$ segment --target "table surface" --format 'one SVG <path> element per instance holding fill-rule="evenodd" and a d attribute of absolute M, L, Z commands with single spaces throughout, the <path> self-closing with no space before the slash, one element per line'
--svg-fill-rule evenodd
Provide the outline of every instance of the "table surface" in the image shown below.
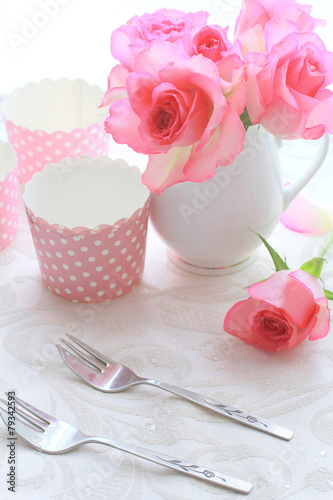
<path fill-rule="evenodd" d="M 42 283 L 33 243 L 20 196 L 19 231 L 13 244 L 0 253 L 0 385 L 3 392 L 12 390 L 41 409 L 75 425 L 87 434 L 102 435 L 194 462 L 253 483 L 252 500 L 329 500 L 333 494 L 333 334 L 317 342 L 306 341 L 292 351 L 277 353 L 263 352 L 223 332 L 223 322 L 226 312 L 237 301 L 247 297 L 246 286 L 272 274 L 272 264 L 263 247 L 255 263 L 244 271 L 224 277 L 207 277 L 191 274 L 178 268 L 168 259 L 165 246 L 149 227 L 145 273 L 141 284 L 131 293 L 108 304 L 82 305 L 67 302 L 51 294 Z M 98 445 L 88 445 L 64 455 L 53 456 L 39 453 L 21 442 L 16 443 L 16 495 L 7 491 L 8 449 L 3 445 L 8 436 L 5 426 L 0 426 L 0 498 L 5 499 L 87 499 L 154 500 L 239 499 L 243 496 L 176 473 L 119 451 Z M 256 431 L 153 387 L 140 386 L 112 395 L 96 391 L 78 378 L 63 364 L 55 345 L 67 333 L 71 333 L 113 358 L 129 366 L 139 374 L 181 386 L 261 416 L 293 430 L 296 434 L 289 443 Z M 288 257 L 289 266 L 296 268 L 315 254 L 325 237 L 292 233 L 279 224 L 270 240 L 271 244 Z M 332 170 L 333 144 L 323 167 L 306 188 L 316 199 L 332 198 L 333 174 Z M 333 290 L 333 248 L 324 271 L 326 287 Z M 299 158 L 303 147 L 288 152 L 296 167 L 301 168 L 306 159 Z"/>

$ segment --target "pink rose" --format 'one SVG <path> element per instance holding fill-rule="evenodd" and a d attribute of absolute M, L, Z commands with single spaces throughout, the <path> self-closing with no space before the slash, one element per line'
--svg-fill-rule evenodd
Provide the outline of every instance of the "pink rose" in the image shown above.
<path fill-rule="evenodd" d="M 221 80 L 216 64 L 201 55 L 190 57 L 175 48 L 172 43 L 155 41 L 136 57 L 135 70 L 127 76 L 125 84 L 128 97 L 112 102 L 105 125 L 106 132 L 110 132 L 116 142 L 128 145 L 137 152 L 151 155 L 147 167 L 142 179 L 151 191 L 160 192 L 170 185 L 187 180 L 200 182 L 213 176 L 217 167 L 231 164 L 244 145 L 245 133 L 243 125 L 231 104 L 227 102 L 221 91 Z M 112 97 L 113 92 L 120 92 L 118 87 L 117 90 L 109 89 L 108 94 Z"/>
<path fill-rule="evenodd" d="M 145 14 L 140 17 L 136 16 L 132 18 L 124 25 L 114 31 L 111 36 L 111 52 L 114 58 L 120 61 L 124 67 L 130 71 L 133 70 L 135 58 L 138 53 L 145 48 L 154 40 L 160 40 L 166 42 L 177 43 L 182 44 L 182 37 L 185 30 L 189 30 L 194 26 L 205 26 L 209 15 L 206 11 L 202 11 L 195 13 L 187 13 L 173 9 L 160 9 L 151 14 Z"/>
<path fill-rule="evenodd" d="M 298 31 L 312 31 L 319 25 L 324 25 L 326 21 L 319 19 L 315 19 L 310 16 L 312 7 L 308 5 L 302 5 L 292 0 L 243 0 L 243 4 L 242 9 L 236 23 L 236 37 L 240 34 L 258 25 L 264 30 L 267 23 L 273 19 L 281 19 L 286 18 L 298 24 Z"/>
<path fill-rule="evenodd" d="M 221 81 L 221 90 L 227 101 L 231 103 L 239 117 L 245 109 L 247 96 L 246 93 L 246 72 L 245 63 L 241 55 L 241 45 L 237 39 L 233 45 L 228 39 L 227 36 L 228 29 L 223 29 L 215 25 L 213 26 L 205 26 L 202 28 L 195 28 L 185 31 L 183 37 L 183 43 L 186 53 L 190 56 L 201 54 L 216 63 L 218 68 Z"/>
<path fill-rule="evenodd" d="M 183 42 L 186 52 L 191 56 L 201 54 L 215 62 L 220 60 L 229 55 L 232 45 L 227 36 L 227 30 L 220 28 L 222 27 L 211 25 L 213 26 L 205 26 L 199 29 L 189 30 L 185 31 L 183 37 Z"/>
<path fill-rule="evenodd" d="M 236 23 L 235 36 L 241 43 L 244 58 L 247 53 L 255 51 L 265 53 L 265 30 L 268 23 L 272 20 L 281 21 L 285 20 L 293 25 L 293 32 L 311 32 L 319 25 L 325 25 L 325 20 L 311 18 L 311 6 L 298 4 L 293 0 L 243 0 L 243 7 Z"/>
<path fill-rule="evenodd" d="M 253 124 L 261 123 L 269 132 L 284 139 L 318 139 L 325 133 L 333 133 L 333 92 L 325 88 L 333 82 L 333 53 L 327 51 L 321 39 L 314 33 L 290 33 L 277 43 L 281 36 L 292 28 L 288 22 L 271 21 L 266 28 L 266 47 L 268 54 L 250 53 L 247 58 L 247 109 Z"/>
<path fill-rule="evenodd" d="M 302 270 L 298 270 L 294 272 L 286 271 L 280 271 L 274 274 L 267 280 L 251 286 L 248 290 L 250 297 L 246 300 L 237 303 L 227 313 L 224 323 L 224 330 L 230 334 L 240 338 L 246 342 L 264 350 L 279 351 L 295 347 L 308 337 L 311 341 L 325 337 L 330 331 L 330 314 L 322 285 L 318 280 L 308 273 Z"/>

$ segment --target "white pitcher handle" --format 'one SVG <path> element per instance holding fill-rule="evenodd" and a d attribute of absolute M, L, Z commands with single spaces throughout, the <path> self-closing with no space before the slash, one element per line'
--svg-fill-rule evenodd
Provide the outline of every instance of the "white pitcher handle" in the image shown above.
<path fill-rule="evenodd" d="M 296 196 L 305 186 L 319 169 L 323 163 L 327 155 L 329 147 L 329 137 L 326 133 L 322 138 L 319 150 L 316 157 L 313 162 L 313 163 L 299 178 L 283 188 L 283 211 L 285 210 Z M 279 144 L 278 140 L 277 142 L 278 146 Z"/>

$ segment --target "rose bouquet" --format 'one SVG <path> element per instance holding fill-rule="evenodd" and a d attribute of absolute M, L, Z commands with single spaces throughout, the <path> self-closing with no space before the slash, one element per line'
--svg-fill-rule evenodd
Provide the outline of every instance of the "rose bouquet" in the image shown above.
<path fill-rule="evenodd" d="M 109 114 L 104 127 L 117 143 L 126 144 L 139 153 L 149 155 L 147 167 L 143 175 L 143 181 L 152 192 L 160 193 L 168 187 L 183 181 L 201 182 L 214 176 L 217 167 L 230 165 L 243 149 L 246 131 L 250 126 L 259 124 L 271 133 L 283 139 L 319 139 L 324 133 L 333 133 L 333 92 L 327 88 L 333 81 L 333 53 L 329 52 L 314 30 L 325 22 L 311 17 L 311 7 L 298 4 L 295 0 L 243 0 L 243 6 L 236 23 L 234 40 L 230 41 L 228 29 L 217 25 L 208 25 L 208 12 L 187 13 L 164 9 L 132 19 L 111 34 L 111 54 L 121 63 L 112 68 L 102 106 L 109 106 Z"/>

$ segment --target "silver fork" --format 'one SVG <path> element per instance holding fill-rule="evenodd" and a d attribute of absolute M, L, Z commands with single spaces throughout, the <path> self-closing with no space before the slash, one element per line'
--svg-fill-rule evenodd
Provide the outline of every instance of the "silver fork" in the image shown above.
<path fill-rule="evenodd" d="M 97 443 L 109 446 L 126 452 L 147 460 L 222 487 L 234 490 L 243 493 L 250 493 L 252 484 L 226 475 L 161 453 L 152 451 L 132 445 L 122 443 L 103 437 L 88 436 L 72 425 L 49 415 L 15 396 L 15 403 L 14 412 L 12 401 L 9 415 L 7 402 L 1 398 L 0 413 L 1 417 L 12 436 L 12 430 L 25 441 L 37 450 L 50 454 L 56 454 L 65 453 L 84 444 Z"/>
<path fill-rule="evenodd" d="M 73 352 L 71 353 L 59 344 L 57 346 L 65 363 L 69 366 L 69 368 L 83 379 L 90 385 L 96 389 L 109 393 L 122 391 L 139 384 L 146 384 L 161 388 L 171 393 L 178 395 L 197 404 L 263 432 L 267 433 L 286 440 L 290 440 L 293 435 L 292 431 L 263 419 L 249 414 L 237 409 L 191 391 L 163 382 L 152 379 L 143 378 L 138 376 L 129 368 L 107 357 L 80 340 L 68 334 L 67 335 L 76 345 L 71 344 L 66 339 L 61 339 L 64 344 Z"/>

